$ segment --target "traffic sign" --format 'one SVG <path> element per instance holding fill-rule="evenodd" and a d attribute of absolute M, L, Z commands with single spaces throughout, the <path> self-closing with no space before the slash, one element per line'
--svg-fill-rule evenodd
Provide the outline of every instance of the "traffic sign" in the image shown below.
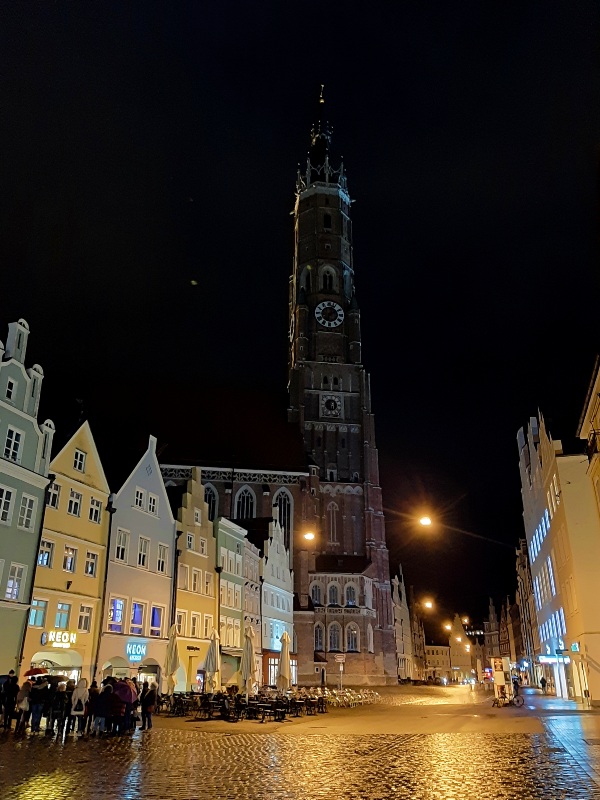
<path fill-rule="evenodd" d="M 346 658 L 345 654 L 335 654 L 334 658 L 336 663 L 345 663 Z"/>

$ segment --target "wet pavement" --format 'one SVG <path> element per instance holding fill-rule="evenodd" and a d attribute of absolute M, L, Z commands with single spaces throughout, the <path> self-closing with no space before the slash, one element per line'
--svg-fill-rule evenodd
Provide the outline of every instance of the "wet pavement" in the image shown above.
<path fill-rule="evenodd" d="M 528 694 L 524 709 L 491 709 L 491 696 L 461 687 L 403 687 L 383 691 L 380 704 L 352 709 L 336 709 L 329 713 L 282 723 L 190 721 L 180 718 L 159 718 L 151 732 L 137 731 L 132 737 L 78 740 L 69 736 L 64 743 L 34 734 L 19 740 L 11 734 L 0 735 L 0 800 L 139 800 L 210 800 L 224 798 L 252 800 L 379 800 L 397 799 L 432 800 L 600 800 L 600 714 L 551 698 Z"/>

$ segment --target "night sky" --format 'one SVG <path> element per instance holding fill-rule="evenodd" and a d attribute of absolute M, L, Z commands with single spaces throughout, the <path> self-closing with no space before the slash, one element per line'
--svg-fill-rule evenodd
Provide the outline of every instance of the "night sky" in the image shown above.
<path fill-rule="evenodd" d="M 287 300 L 293 241 L 292 216 L 297 163 L 305 159 L 319 84 L 324 83 L 329 118 L 334 127 L 333 156 L 344 158 L 352 199 L 357 296 L 362 314 L 364 362 L 371 374 L 391 561 L 402 562 L 407 584 L 436 597 L 440 613 L 484 614 L 490 593 L 498 603 L 515 588 L 514 555 L 508 550 L 447 529 L 427 538 L 408 519 L 425 507 L 449 525 L 514 544 L 523 533 L 515 433 L 540 407 L 555 438 L 573 438 L 598 345 L 598 190 L 600 127 L 600 12 L 596 2 L 418 2 L 393 4 L 242 2 L 44 2 L 4 4 L 0 13 L 0 339 L 9 321 L 24 316 L 32 330 L 27 364 L 39 362 L 46 372 L 42 412 L 64 430 L 72 428 L 83 408 L 116 417 L 136 430 L 136 409 L 161 394 L 164 426 L 188 387 L 209 393 L 216 387 L 257 388 L 284 403 L 287 377 Z M 122 439 L 106 434 L 98 441 L 101 453 L 127 451 Z"/>

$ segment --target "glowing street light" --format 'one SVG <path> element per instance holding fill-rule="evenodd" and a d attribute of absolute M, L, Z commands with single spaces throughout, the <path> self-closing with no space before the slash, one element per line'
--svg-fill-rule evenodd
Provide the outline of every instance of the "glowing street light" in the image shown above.
<path fill-rule="evenodd" d="M 311 541 L 315 539 L 315 535 L 314 533 L 309 531 L 305 533 L 303 538 L 308 541 Z"/>
<path fill-rule="evenodd" d="M 449 623 L 447 623 L 443 626 L 445 630 L 450 631 L 451 631 L 452 627 L 453 626 Z"/>
<path fill-rule="evenodd" d="M 432 521 L 430 517 L 428 516 L 424 516 L 419 519 L 419 523 L 423 526 L 430 526 L 432 525 Z"/>
<path fill-rule="evenodd" d="M 423 602 L 424 607 L 428 609 L 432 609 L 433 607 L 433 603 L 431 600 L 427 600 Z"/>
<path fill-rule="evenodd" d="M 469 618 L 467 617 L 463 617 L 462 622 L 463 624 L 468 625 L 469 623 Z"/>

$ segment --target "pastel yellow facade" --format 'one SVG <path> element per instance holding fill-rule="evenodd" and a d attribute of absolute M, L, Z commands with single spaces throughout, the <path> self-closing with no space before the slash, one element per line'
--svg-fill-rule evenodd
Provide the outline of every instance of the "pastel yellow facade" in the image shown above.
<path fill-rule="evenodd" d="M 209 641 L 218 613 L 217 606 L 216 541 L 214 535 L 213 523 L 209 518 L 209 507 L 205 501 L 200 469 L 195 467 L 182 495 L 178 510 L 173 510 L 177 517 L 178 545 L 179 555 L 178 566 L 175 621 L 177 628 L 180 665 L 176 677 L 176 690 L 180 691 L 201 688 L 202 669 L 209 645 Z"/>
<path fill-rule="evenodd" d="M 50 673 L 91 680 L 94 673 L 103 596 L 110 514 L 107 510 L 109 489 L 89 425 L 86 421 L 51 462 L 50 471 L 55 477 L 50 490 L 35 574 L 33 595 L 25 641 L 23 664 L 25 670 L 31 666 L 47 668 Z"/>

